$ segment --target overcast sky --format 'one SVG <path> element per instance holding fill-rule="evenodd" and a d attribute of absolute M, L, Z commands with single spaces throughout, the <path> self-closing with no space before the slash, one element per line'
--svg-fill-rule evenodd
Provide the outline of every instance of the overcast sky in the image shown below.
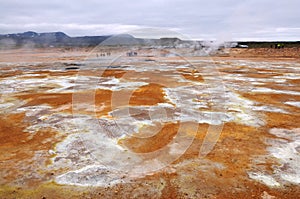
<path fill-rule="evenodd" d="M 190 38 L 197 39 L 247 40 L 300 40 L 300 0 L 185 0 L 133 0 L 129 1 L 121 0 L 36 0 L 0 0 L 0 34 L 25 32 L 29 30 L 39 32 L 45 32 L 62 31 L 71 36 L 116 34 L 148 27 L 163 28 L 183 34 Z"/>

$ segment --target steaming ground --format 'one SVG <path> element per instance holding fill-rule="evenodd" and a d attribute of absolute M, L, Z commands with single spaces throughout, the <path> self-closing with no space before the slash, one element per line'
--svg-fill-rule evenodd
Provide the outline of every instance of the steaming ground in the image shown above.
<path fill-rule="evenodd" d="M 167 56 L 151 56 L 146 52 L 140 57 L 127 57 L 116 49 L 111 55 L 124 55 L 111 63 L 111 57 L 96 58 L 94 54 L 86 55 L 88 59 L 82 60 L 82 54 L 77 51 L 69 53 L 41 52 L 26 53 L 27 60 L 23 62 L 13 59 L 13 53 L 7 52 L 1 63 L 0 82 L 0 177 L 0 195 L 9 198 L 23 197 L 34 198 L 86 198 L 91 197 L 112 198 L 219 198 L 246 197 L 263 198 L 267 197 L 286 198 L 296 198 L 299 194 L 299 162 L 300 134 L 299 130 L 300 78 L 300 64 L 295 61 L 252 61 L 224 58 L 185 57 Z M 222 131 L 214 136 L 217 142 L 212 151 L 205 157 L 199 157 L 199 152 L 210 126 L 219 126 Z M 68 70 L 71 65 L 74 69 Z"/>

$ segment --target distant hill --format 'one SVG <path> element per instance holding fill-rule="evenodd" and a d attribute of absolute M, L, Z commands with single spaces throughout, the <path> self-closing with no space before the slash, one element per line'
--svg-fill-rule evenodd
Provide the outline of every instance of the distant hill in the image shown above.
<path fill-rule="evenodd" d="M 300 41 L 290 42 L 257 42 L 253 41 L 243 42 L 226 42 L 223 44 L 216 46 L 210 41 L 185 41 L 178 38 L 170 38 L 150 39 L 146 39 L 136 38 L 131 35 L 127 34 L 114 35 L 102 36 L 93 36 L 71 37 L 66 34 L 62 32 L 36 33 L 37 32 L 28 31 L 28 32 L 12 34 L 6 34 L 0 35 L 0 49 L 16 48 L 25 47 L 35 48 L 52 47 L 94 47 L 100 44 L 103 45 L 110 45 L 108 46 L 119 45 L 144 46 L 164 48 L 187 48 L 200 49 L 204 47 L 214 47 L 221 48 L 225 47 L 260 48 L 274 48 L 278 44 L 285 47 L 300 47 Z"/>
<path fill-rule="evenodd" d="M 0 35 L 0 46 L 3 47 L 13 47 L 11 48 L 18 47 L 27 47 L 25 46 L 32 47 L 66 47 L 95 46 L 112 36 L 95 36 L 75 37 L 71 37 L 62 32 L 39 33 L 29 31 L 27 32 L 14 34 L 10 34 Z"/>
<path fill-rule="evenodd" d="M 100 43 L 104 45 L 135 45 L 167 47 L 187 47 L 192 45 L 196 42 L 188 41 L 184 41 L 177 38 L 146 39 L 136 38 L 131 35 L 127 34 L 114 35 L 102 36 L 91 36 L 75 37 L 71 37 L 62 32 L 38 33 L 30 31 L 24 33 L 8 34 L 0 35 L 0 48 L 4 49 L 9 48 L 30 47 L 34 48 L 45 47 L 91 47 L 99 45 Z"/>

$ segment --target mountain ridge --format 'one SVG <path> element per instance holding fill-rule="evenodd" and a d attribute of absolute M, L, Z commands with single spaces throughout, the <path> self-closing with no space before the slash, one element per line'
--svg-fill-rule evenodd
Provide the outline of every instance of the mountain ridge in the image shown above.
<path fill-rule="evenodd" d="M 101 42 L 101 45 L 117 46 L 124 45 L 137 46 L 141 45 L 146 46 L 155 46 L 172 47 L 185 46 L 187 47 L 196 42 L 194 41 L 184 41 L 177 38 L 169 38 L 151 39 L 147 39 L 137 38 L 129 34 L 110 35 L 102 36 L 89 36 L 71 37 L 66 34 L 62 32 L 58 32 L 38 33 L 32 31 L 28 31 L 23 33 L 5 34 L 0 35 L 0 47 L 3 48 L 34 47 L 93 47 L 99 45 Z"/>
<path fill-rule="evenodd" d="M 117 45 L 117 46 L 124 45 L 138 46 L 140 45 L 144 46 L 173 47 L 185 47 L 200 48 L 208 45 L 213 45 L 213 42 L 195 41 L 180 40 L 179 38 L 165 37 L 158 39 L 145 39 L 137 38 L 129 34 L 110 35 L 96 36 L 82 36 L 72 37 L 68 35 L 63 32 L 51 32 L 39 33 L 32 31 L 28 31 L 22 33 L 0 34 L 0 49 L 20 48 L 25 47 L 35 48 L 56 47 L 94 47 L 100 44 L 112 46 Z M 255 41 L 242 41 L 236 42 L 232 41 L 233 42 L 226 42 L 220 47 L 244 47 L 246 46 L 250 48 L 271 48 L 279 43 L 286 47 L 300 47 L 300 41 L 275 41 L 271 42 Z"/>
<path fill-rule="evenodd" d="M 105 36 L 89 36 L 75 37 L 71 37 L 66 34 L 62 32 L 55 32 L 37 33 L 32 31 L 28 31 L 23 33 L 3 34 L 0 35 L 0 46 L 5 47 L 21 47 L 25 46 L 36 47 L 62 47 L 89 46 L 95 46 L 102 42 L 110 37 L 111 37 L 111 35 Z"/>

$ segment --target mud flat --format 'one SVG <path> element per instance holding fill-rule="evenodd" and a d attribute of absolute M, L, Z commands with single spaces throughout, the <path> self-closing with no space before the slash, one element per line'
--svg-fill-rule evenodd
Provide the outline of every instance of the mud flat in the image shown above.
<path fill-rule="evenodd" d="M 249 56 L 249 48 L 245 53 L 233 51 L 226 57 L 199 57 L 167 55 L 163 52 L 144 51 L 138 52 L 138 56 L 129 57 L 122 51 L 114 50 L 110 51 L 110 56 L 100 57 L 91 49 L 53 49 L 0 51 L 0 194 L 1 198 L 264 198 L 298 198 L 300 194 L 300 119 L 300 65 L 298 56 L 266 58 L 259 56 Z"/>

